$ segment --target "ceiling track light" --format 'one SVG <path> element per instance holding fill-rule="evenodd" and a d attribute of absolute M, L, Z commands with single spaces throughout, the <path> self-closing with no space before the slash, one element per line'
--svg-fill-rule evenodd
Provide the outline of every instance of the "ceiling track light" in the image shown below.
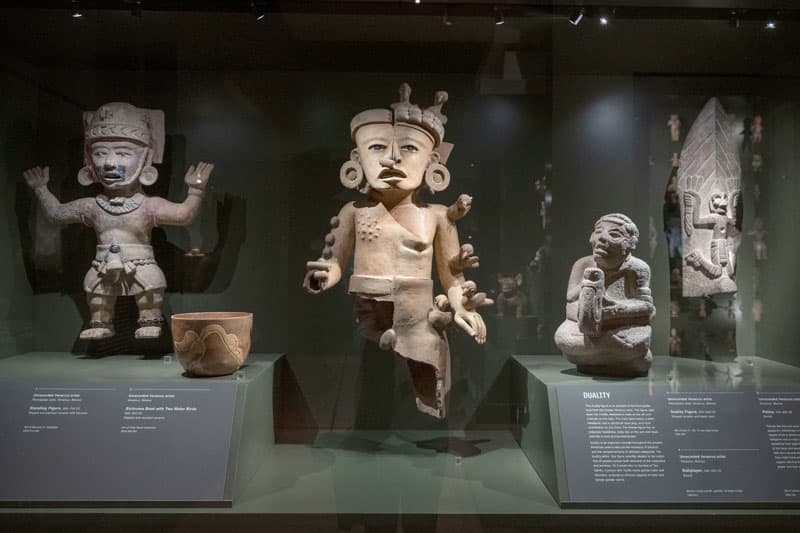
<path fill-rule="evenodd" d="M 421 4 L 421 0 L 414 0 L 414 4 L 417 5 Z"/>
<path fill-rule="evenodd" d="M 770 30 L 775 30 L 777 27 L 777 22 L 773 19 L 769 19 L 766 23 L 765 25 L 765 29 Z"/>
<path fill-rule="evenodd" d="M 445 26 L 452 26 L 453 24 L 452 20 L 449 17 L 448 10 L 445 6 L 443 15 L 442 22 Z"/>
<path fill-rule="evenodd" d="M 741 20 L 739 14 L 736 10 L 731 10 L 730 13 L 728 22 L 730 27 L 738 30 L 741 26 Z"/>
<path fill-rule="evenodd" d="M 502 9 L 496 8 L 495 9 L 495 25 L 503 25 L 505 22 L 504 15 Z"/>
<path fill-rule="evenodd" d="M 71 5 L 72 3 L 72 8 L 71 17 L 74 18 L 81 18 L 83 15 L 78 1 L 76 0 L 72 0 Z"/>
<path fill-rule="evenodd" d="M 574 8 L 571 12 L 568 20 L 570 24 L 574 26 L 578 26 L 584 18 L 585 14 L 585 9 L 582 7 L 578 8 Z"/>
<path fill-rule="evenodd" d="M 251 2 L 251 11 L 256 21 L 263 21 L 266 17 L 266 12 L 263 8 L 256 4 L 256 2 Z"/>

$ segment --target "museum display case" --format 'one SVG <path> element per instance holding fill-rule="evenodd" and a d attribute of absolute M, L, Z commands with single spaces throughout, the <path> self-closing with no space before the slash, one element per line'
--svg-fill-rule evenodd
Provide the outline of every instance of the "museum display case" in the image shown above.
<path fill-rule="evenodd" d="M 791 0 L 594 2 L 370 1 L 251 2 L 79 1 L 27 3 L 2 9 L 0 212 L 5 220 L 0 240 L 0 522 L 15 531 L 53 529 L 245 529 L 361 531 L 538 530 L 633 529 L 791 530 L 800 518 L 800 333 L 796 325 L 800 175 L 800 10 Z"/>

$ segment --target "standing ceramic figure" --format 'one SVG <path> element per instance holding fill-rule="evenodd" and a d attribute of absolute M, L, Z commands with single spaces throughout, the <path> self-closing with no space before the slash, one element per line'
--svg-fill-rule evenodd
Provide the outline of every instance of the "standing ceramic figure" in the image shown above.
<path fill-rule="evenodd" d="M 164 320 L 161 311 L 166 281 L 163 273 L 156 262 L 150 242 L 153 227 L 161 225 L 189 225 L 197 214 L 213 165 L 202 162 L 188 169 L 184 179 L 189 188 L 187 198 L 181 203 L 174 203 L 162 198 L 145 196 L 142 187 L 156 182 L 159 173 L 152 165 L 162 162 L 164 143 L 164 113 L 159 110 L 141 109 L 126 103 L 110 103 L 102 106 L 95 112 L 84 112 L 84 166 L 78 174 L 78 182 L 86 186 L 99 182 L 105 191 L 93 198 L 83 198 L 62 204 L 48 189 L 49 168 L 36 167 L 23 173 L 27 184 L 34 190 L 40 205 L 48 219 L 59 224 L 81 223 L 94 228 L 98 241 L 95 258 L 83 281 L 91 316 L 89 326 L 81 332 L 81 339 L 103 339 L 114 335 L 113 319 L 116 299 L 120 296 L 134 296 L 139 311 L 138 326 L 134 337 L 141 339 L 156 338 L 160 336 Z"/>
<path fill-rule="evenodd" d="M 437 417 L 444 417 L 450 385 L 450 356 L 444 328 L 453 321 L 480 344 L 486 341 L 486 327 L 475 307 L 490 303 L 463 274 L 465 269 L 479 266 L 471 244 L 460 246 L 455 222 L 470 210 L 472 197 L 461 195 L 451 207 L 423 202 L 419 193 L 426 188 L 433 193 L 442 191 L 449 185 L 450 175 L 444 164 L 453 146 L 443 142 L 445 118 L 440 111 L 448 93 L 437 91 L 434 105 L 423 110 L 410 102 L 410 87 L 404 83 L 400 89 L 400 100 L 388 109 L 372 109 L 361 112 L 352 119 L 350 129 L 356 147 L 340 170 L 340 178 L 345 187 L 358 190 L 366 194 L 362 200 L 346 204 L 332 220 L 322 255 L 318 260 L 308 262 L 304 285 L 306 291 L 317 294 L 339 283 L 350 258 L 354 254 L 353 273 L 349 280 L 349 292 L 354 295 L 360 333 L 386 350 L 392 350 L 407 360 L 414 385 L 419 410 Z M 434 261 L 445 294 L 433 298 L 432 265 Z"/>
<path fill-rule="evenodd" d="M 590 374 L 624 376 L 645 375 L 653 362 L 650 349 L 651 331 L 650 322 L 655 313 L 649 282 L 651 269 L 644 261 L 631 255 L 637 244 L 639 233 L 637 226 L 626 215 L 615 213 L 603 216 L 596 223 L 590 238 L 593 254 L 577 260 L 573 266 L 568 283 L 565 321 L 560 325 L 555 334 L 555 342 L 569 361 L 577 365 L 579 371 Z"/>

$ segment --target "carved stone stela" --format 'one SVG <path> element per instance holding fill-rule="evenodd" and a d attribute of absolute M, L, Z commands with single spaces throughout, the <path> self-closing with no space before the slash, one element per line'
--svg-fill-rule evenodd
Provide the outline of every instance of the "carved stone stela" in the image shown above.
<path fill-rule="evenodd" d="M 736 254 L 741 241 L 741 208 L 740 201 L 741 173 L 740 159 L 733 118 L 726 114 L 717 98 L 712 98 L 706 104 L 693 124 L 687 136 L 680 156 L 681 166 L 678 172 L 678 192 L 680 200 L 683 246 L 682 291 L 683 297 L 692 297 L 736 292 Z"/>

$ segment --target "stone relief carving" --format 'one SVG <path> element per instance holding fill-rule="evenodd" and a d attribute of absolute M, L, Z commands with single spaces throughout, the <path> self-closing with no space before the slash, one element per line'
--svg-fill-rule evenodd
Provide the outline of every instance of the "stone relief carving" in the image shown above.
<path fill-rule="evenodd" d="M 681 166 L 678 172 L 678 188 L 680 192 L 683 248 L 682 290 L 683 296 L 688 297 L 735 292 L 736 255 L 741 239 L 741 215 L 740 194 L 741 172 L 740 161 L 733 121 L 725 112 L 717 99 L 713 97 L 704 107 L 688 133 L 681 154 Z"/>
<path fill-rule="evenodd" d="M 24 180 L 32 188 L 45 215 L 51 221 L 61 224 L 81 223 L 93 228 L 97 236 L 96 255 L 83 281 L 90 312 L 90 325 L 79 334 L 82 339 L 94 340 L 114 336 L 114 305 L 118 296 L 134 296 L 139 311 L 139 325 L 134 337 L 142 339 L 160 337 L 164 320 L 161 309 L 166 282 L 163 273 L 156 262 L 150 242 L 152 228 L 157 225 L 189 225 L 199 210 L 206 185 L 214 166 L 203 161 L 189 168 L 184 178 L 189 192 L 183 203 L 177 203 L 144 194 L 142 187 L 156 182 L 159 171 L 152 165 L 161 163 L 164 149 L 164 113 L 159 110 L 142 109 L 126 103 L 111 103 L 101 106 L 97 111 L 84 113 L 84 166 L 77 175 L 81 185 L 102 184 L 103 192 L 93 198 L 83 198 L 62 204 L 48 189 L 49 167 L 36 167 L 24 172 Z"/>
<path fill-rule="evenodd" d="M 450 386 L 450 356 L 445 328 L 453 322 L 482 345 L 486 339 L 486 326 L 476 307 L 493 303 L 463 276 L 464 270 L 478 266 L 479 260 L 471 244 L 460 245 L 455 222 L 467 214 L 472 204 L 472 198 L 462 193 L 452 206 L 425 203 L 420 194 L 425 188 L 432 193 L 441 192 L 450 184 L 450 174 L 445 165 L 453 146 L 443 142 L 446 119 L 441 110 L 448 97 L 445 91 L 436 92 L 433 106 L 423 109 L 410 102 L 411 87 L 404 83 L 400 89 L 400 99 L 388 109 L 370 109 L 356 115 L 349 126 L 355 147 L 339 172 L 343 186 L 365 193 L 364 199 L 346 204 L 331 222 L 321 257 L 308 263 L 303 286 L 307 292 L 316 294 L 336 286 L 353 255 L 353 273 L 349 281 L 349 292 L 355 296 L 358 328 L 362 335 L 386 350 L 392 350 L 407 360 L 417 397 L 417 406 L 422 411 L 436 417 L 444 418 Z M 433 298 L 432 265 L 434 261 L 444 293 Z"/>
<path fill-rule="evenodd" d="M 580 373 L 619 376 L 645 375 L 653 362 L 650 349 L 651 331 L 650 321 L 656 312 L 649 286 L 650 268 L 644 261 L 631 255 L 638 241 L 639 229 L 626 215 L 616 213 L 603 216 L 596 223 L 590 238 L 593 253 L 576 261 L 571 271 L 567 290 L 566 319 L 557 329 L 554 338 L 557 345 L 568 360 L 576 365 Z"/>

